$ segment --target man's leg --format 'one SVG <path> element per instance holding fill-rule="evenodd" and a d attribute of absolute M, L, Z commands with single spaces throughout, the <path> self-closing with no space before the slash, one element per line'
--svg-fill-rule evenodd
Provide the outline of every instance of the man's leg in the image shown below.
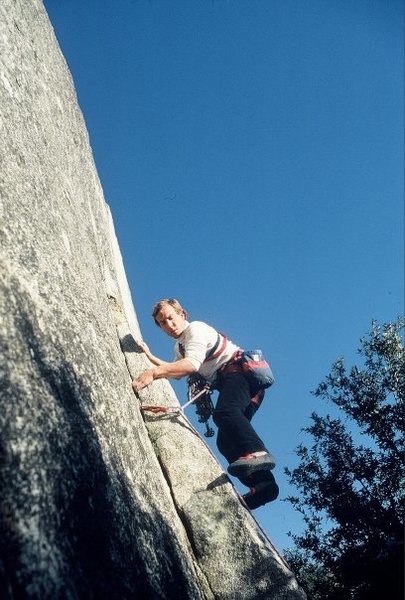
<path fill-rule="evenodd" d="M 269 454 L 264 444 L 252 426 L 250 420 L 255 412 L 252 408 L 249 385 L 242 373 L 229 373 L 222 377 L 219 387 L 220 392 L 213 416 L 214 421 L 218 427 L 218 434 L 217 443 L 219 451 L 224 455 L 231 464 L 227 471 L 236 476 L 242 475 L 247 476 L 252 472 L 261 468 L 273 468 L 275 465 L 273 457 Z"/>
<path fill-rule="evenodd" d="M 261 470 L 253 473 L 247 477 L 239 477 L 240 481 L 245 485 L 250 488 L 249 492 L 243 496 L 245 502 L 249 509 L 254 509 L 264 505 L 269 502 L 273 501 L 279 496 L 279 488 L 275 480 L 273 473 L 269 470 Z"/>

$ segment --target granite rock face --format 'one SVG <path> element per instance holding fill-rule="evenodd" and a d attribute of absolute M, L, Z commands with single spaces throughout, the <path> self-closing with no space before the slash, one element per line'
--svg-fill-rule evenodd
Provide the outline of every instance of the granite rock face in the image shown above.
<path fill-rule="evenodd" d="M 70 75 L 40 0 L 3 0 L 0 6 L 0 418 L 0 598 L 25 598 L 210 599 L 305 598 L 293 576 L 248 511 L 243 507 L 225 473 L 185 417 L 143 416 L 140 403 L 178 403 L 168 382 L 159 380 L 137 398 L 131 389 L 131 378 L 145 368 L 147 361 L 138 351 L 132 337 L 140 335 L 110 214 L 97 175 L 86 131 Z"/>

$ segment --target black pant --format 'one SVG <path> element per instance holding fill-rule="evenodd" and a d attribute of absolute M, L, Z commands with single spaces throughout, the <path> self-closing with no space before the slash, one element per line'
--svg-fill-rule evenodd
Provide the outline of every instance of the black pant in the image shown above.
<path fill-rule="evenodd" d="M 257 409 L 252 402 L 248 383 L 243 374 L 239 372 L 223 374 L 217 384 L 219 395 L 213 415 L 213 419 L 218 428 L 217 446 L 221 454 L 231 463 L 246 454 L 266 450 L 265 445 L 253 428 L 250 422 Z"/>

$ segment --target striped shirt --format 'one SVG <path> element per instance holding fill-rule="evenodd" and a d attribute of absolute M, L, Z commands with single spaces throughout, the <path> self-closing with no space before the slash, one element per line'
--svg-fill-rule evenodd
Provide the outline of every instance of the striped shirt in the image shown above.
<path fill-rule="evenodd" d="M 215 329 L 203 322 L 196 321 L 187 324 L 185 329 L 177 340 L 175 346 L 175 360 L 185 358 L 189 361 L 202 377 L 211 382 L 215 379 L 215 375 L 217 370 L 230 360 L 233 355 L 239 348 L 234 343 L 220 335 L 219 344 L 214 354 L 215 358 L 205 361 L 207 354 L 218 343 L 218 333 Z"/>

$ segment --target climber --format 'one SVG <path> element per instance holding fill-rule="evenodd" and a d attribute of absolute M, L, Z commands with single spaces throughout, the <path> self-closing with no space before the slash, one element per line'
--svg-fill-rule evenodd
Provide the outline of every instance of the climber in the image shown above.
<path fill-rule="evenodd" d="M 250 422 L 262 399 L 264 391 L 252 399 L 248 381 L 240 368 L 236 359 L 242 353 L 240 348 L 210 326 L 200 321 L 188 322 L 188 314 L 176 299 L 163 299 L 155 304 L 152 314 L 155 323 L 168 335 L 175 339 L 175 360 L 171 362 L 163 361 L 152 354 L 146 344 L 142 341 L 136 342 L 154 366 L 140 374 L 132 383 L 134 390 L 138 391 L 150 385 L 154 379 L 171 378 L 179 379 L 197 372 L 217 389 L 219 393 L 213 415 L 213 419 L 218 428 L 217 447 L 229 463 L 228 472 L 239 480 L 251 490 L 243 496 L 247 506 L 251 509 L 261 506 L 277 498 L 279 490 L 271 471 L 275 466 L 275 461 L 253 428 Z"/>

